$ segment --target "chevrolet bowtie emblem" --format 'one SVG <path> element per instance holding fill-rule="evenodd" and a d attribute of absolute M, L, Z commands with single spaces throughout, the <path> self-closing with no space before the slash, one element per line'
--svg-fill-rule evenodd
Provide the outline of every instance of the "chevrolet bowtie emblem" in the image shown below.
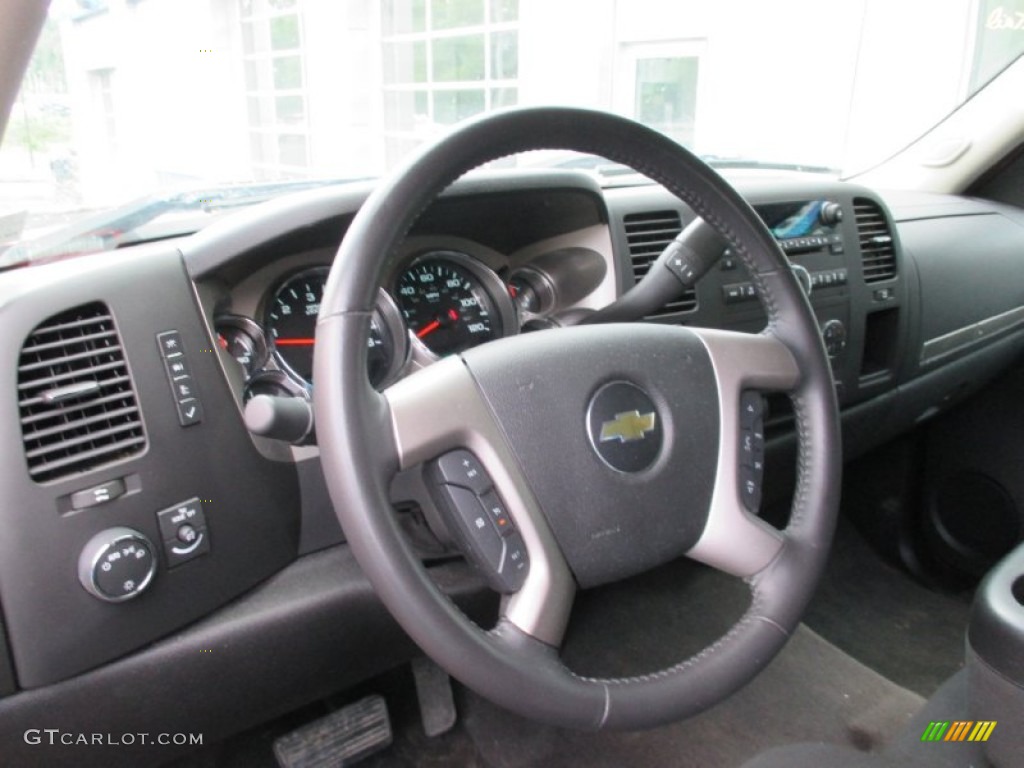
<path fill-rule="evenodd" d="M 656 422 L 656 414 L 653 412 L 642 414 L 637 410 L 633 410 L 616 414 L 613 420 L 602 423 L 599 439 L 600 443 L 617 440 L 621 443 L 643 440 L 646 434 L 654 430 Z"/>

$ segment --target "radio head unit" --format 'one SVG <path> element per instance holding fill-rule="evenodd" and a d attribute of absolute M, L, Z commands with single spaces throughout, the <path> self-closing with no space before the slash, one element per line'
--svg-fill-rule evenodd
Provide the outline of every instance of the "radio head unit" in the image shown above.
<path fill-rule="evenodd" d="M 778 241 L 784 252 L 793 253 L 826 250 L 838 254 L 844 251 L 839 225 L 843 218 L 842 208 L 839 203 L 827 200 L 813 200 L 784 203 L 773 203 L 756 205 L 755 210 Z"/>

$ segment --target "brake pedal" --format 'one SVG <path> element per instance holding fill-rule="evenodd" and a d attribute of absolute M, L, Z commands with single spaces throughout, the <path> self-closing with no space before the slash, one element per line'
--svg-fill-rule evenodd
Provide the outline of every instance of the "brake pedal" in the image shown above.
<path fill-rule="evenodd" d="M 424 657 L 413 659 L 412 668 L 424 732 L 430 738 L 446 733 L 454 726 L 457 718 L 450 678 L 448 674 L 431 660 Z"/>
<path fill-rule="evenodd" d="M 392 743 L 392 730 L 385 700 L 380 695 L 371 695 L 276 739 L 272 747 L 280 768 L 348 768 Z"/>

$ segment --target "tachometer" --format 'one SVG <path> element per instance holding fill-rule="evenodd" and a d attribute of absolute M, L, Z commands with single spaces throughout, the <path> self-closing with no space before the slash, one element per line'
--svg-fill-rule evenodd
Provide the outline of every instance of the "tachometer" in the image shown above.
<path fill-rule="evenodd" d="M 318 268 L 299 273 L 287 279 L 274 293 L 267 306 L 265 323 L 268 338 L 278 362 L 303 381 L 312 382 L 313 352 L 316 320 L 327 274 L 326 268 Z"/>
<path fill-rule="evenodd" d="M 328 272 L 328 268 L 316 268 L 295 274 L 284 281 L 271 296 L 266 307 L 265 319 L 266 335 L 278 364 L 306 384 L 312 383 L 316 321 Z M 367 347 L 369 380 L 374 387 L 389 383 L 405 363 L 407 352 L 406 340 L 397 311 L 389 296 L 381 290 L 372 318 Z"/>
<path fill-rule="evenodd" d="M 504 287 L 497 275 L 466 255 L 455 251 L 433 251 L 419 257 L 399 275 L 395 291 L 396 298 L 407 326 L 430 350 L 439 355 L 456 353 L 516 330 L 514 326 L 514 312 Z"/>

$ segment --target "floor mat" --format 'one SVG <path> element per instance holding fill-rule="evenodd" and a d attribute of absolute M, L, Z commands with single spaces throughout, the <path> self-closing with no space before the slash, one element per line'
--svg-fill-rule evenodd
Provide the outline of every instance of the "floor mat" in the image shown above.
<path fill-rule="evenodd" d="M 890 565 L 876 554 L 851 524 L 841 520 L 825 576 L 804 619 L 806 624 L 839 648 L 896 683 L 927 697 L 963 665 L 965 632 L 970 608 L 970 593 L 953 594 L 936 592 L 920 585 L 904 572 Z"/>
<path fill-rule="evenodd" d="M 862 749 L 872 748 L 893 737 L 923 703 L 923 699 L 877 675 L 802 625 L 777 659 L 746 688 L 712 710 L 687 721 L 647 732 L 586 734 L 540 726 L 514 716 L 467 692 L 463 698 L 463 724 L 487 765 L 496 768 L 564 768 L 583 766 L 595 768 L 629 765 L 716 768 L 733 768 L 770 746 L 810 740 L 852 745 Z"/>

